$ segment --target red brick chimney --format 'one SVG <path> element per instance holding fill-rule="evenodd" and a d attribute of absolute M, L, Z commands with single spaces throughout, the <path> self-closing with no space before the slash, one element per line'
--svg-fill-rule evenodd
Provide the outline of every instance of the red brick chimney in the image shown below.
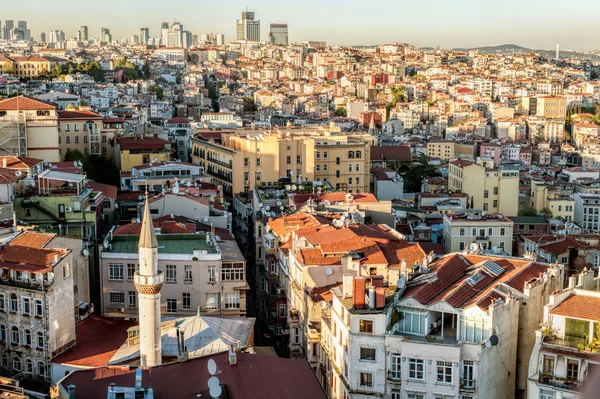
<path fill-rule="evenodd" d="M 364 309 L 365 305 L 365 293 L 366 281 L 365 277 L 359 276 L 355 276 L 353 282 L 353 303 L 355 309 Z"/>
<path fill-rule="evenodd" d="M 371 276 L 371 282 L 372 286 L 377 287 L 383 287 L 383 281 L 384 277 L 380 275 L 373 275 L 375 276 Z"/>
<path fill-rule="evenodd" d="M 385 297 L 386 289 L 383 287 L 378 287 L 374 290 L 376 290 L 375 297 L 376 295 L 376 309 L 383 309 L 385 306 Z"/>

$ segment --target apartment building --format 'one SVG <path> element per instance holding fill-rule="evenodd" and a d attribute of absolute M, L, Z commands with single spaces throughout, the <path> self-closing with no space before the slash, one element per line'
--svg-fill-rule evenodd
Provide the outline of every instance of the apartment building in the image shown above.
<path fill-rule="evenodd" d="M 115 160 L 117 165 L 121 171 L 131 171 L 132 167 L 146 163 L 168 161 L 171 159 L 171 140 L 164 140 L 155 136 L 150 137 L 138 136 L 123 136 L 115 138 Z"/>
<path fill-rule="evenodd" d="M 75 346 L 75 314 L 76 310 L 72 256 L 72 251 L 63 247 L 44 246 L 50 240 L 46 235 L 24 234 L 3 245 L 0 251 L 1 270 L 0 317 L 0 367 L 12 376 L 19 376 L 21 386 L 30 391 L 48 394 L 49 386 L 40 388 L 39 380 L 49 382 L 51 378 L 51 359 Z"/>
<path fill-rule="evenodd" d="M 41 159 L 48 162 L 58 162 L 62 160 L 60 153 L 57 109 L 56 105 L 27 97 L 19 96 L 0 101 L 0 155 L 17 155 Z"/>
<path fill-rule="evenodd" d="M 317 181 L 328 181 L 335 189 L 351 193 L 360 193 L 369 192 L 370 182 L 370 152 L 371 146 L 369 142 L 365 141 L 350 141 L 344 136 L 338 137 L 333 137 L 328 140 L 320 139 L 316 139 L 315 146 L 315 166 L 314 179 Z"/>
<path fill-rule="evenodd" d="M 102 155 L 111 158 L 114 154 L 114 132 L 103 129 L 102 116 L 92 111 L 84 110 L 66 110 L 64 111 L 58 111 L 59 123 L 59 146 L 62 160 L 69 150 L 79 150 L 82 154 L 97 155 Z"/>
<path fill-rule="evenodd" d="M 34 55 L 30 56 L 16 56 L 14 57 L 0 56 L 0 70 L 6 65 L 11 65 L 14 69 L 14 75 L 19 78 L 33 78 L 42 75 L 46 75 L 57 65 L 61 66 L 67 64 L 68 60 L 51 56 L 41 56 Z"/>
<path fill-rule="evenodd" d="M 439 140 L 435 139 L 427 142 L 427 156 L 431 158 L 437 158 L 441 160 L 451 160 L 455 159 L 455 144 L 453 141 L 445 140 Z"/>
<path fill-rule="evenodd" d="M 481 251 L 503 251 L 508 254 L 512 254 L 513 221 L 501 214 L 483 214 L 482 210 L 474 209 L 468 209 L 465 214 L 444 214 L 443 221 L 443 245 L 446 252 L 467 251 L 474 242 Z"/>
<path fill-rule="evenodd" d="M 144 192 L 147 186 L 149 191 L 161 192 L 164 187 L 168 187 L 176 181 L 183 186 L 187 186 L 187 182 L 194 186 L 200 183 L 200 188 L 204 190 L 214 187 L 211 183 L 212 178 L 204 173 L 203 168 L 197 165 L 181 162 L 167 161 L 144 164 L 133 166 L 130 173 L 123 173 L 121 179 L 121 190 L 139 191 Z"/>
<path fill-rule="evenodd" d="M 175 221 L 167 221 L 154 224 L 158 243 L 158 271 L 166 277 L 161 292 L 161 315 L 166 316 L 176 316 L 180 317 L 196 315 L 198 311 L 206 315 L 226 317 L 238 317 L 246 315 L 246 291 L 249 287 L 246 281 L 245 260 L 232 237 L 197 232 L 195 223 L 183 223 Z M 100 275 L 102 299 L 101 309 L 104 316 L 137 320 L 138 316 L 137 292 L 134 283 L 134 274 L 139 268 L 138 244 L 141 227 L 140 222 L 116 227 L 107 237 L 100 250 Z"/>
<path fill-rule="evenodd" d="M 507 216 L 514 216 L 518 215 L 519 177 L 518 170 L 494 168 L 493 162 L 484 162 L 474 163 L 470 161 L 459 159 L 449 163 L 448 172 L 448 190 L 454 192 L 461 192 L 469 195 L 470 206 L 491 213 L 500 213 Z"/>
<path fill-rule="evenodd" d="M 600 296 L 592 269 L 570 278 L 568 287 L 552 294 L 544 305 L 543 324 L 535 333 L 535 346 L 530 359 L 527 398 L 559 399 L 566 398 L 581 399 L 594 396 L 593 391 L 597 389 L 596 382 L 600 372 L 600 355 L 598 351 L 598 322 L 600 318 Z"/>
<path fill-rule="evenodd" d="M 577 193 L 573 195 L 575 203 L 573 221 L 586 232 L 593 232 L 599 230 L 600 206 L 600 195 L 596 194 L 583 194 Z"/>
<path fill-rule="evenodd" d="M 534 116 L 542 117 L 550 119 L 564 119 L 566 115 L 566 100 L 564 97 L 554 96 L 556 97 L 548 96 L 529 97 L 529 115 Z"/>
<path fill-rule="evenodd" d="M 556 219 L 561 219 L 567 221 L 574 221 L 574 213 L 575 201 L 571 196 L 563 195 L 559 192 L 554 191 L 550 191 L 551 187 L 541 179 L 536 178 L 532 178 L 530 192 L 529 206 L 534 208 L 538 211 L 542 211 L 544 209 L 549 209 L 552 213 L 552 217 Z"/>

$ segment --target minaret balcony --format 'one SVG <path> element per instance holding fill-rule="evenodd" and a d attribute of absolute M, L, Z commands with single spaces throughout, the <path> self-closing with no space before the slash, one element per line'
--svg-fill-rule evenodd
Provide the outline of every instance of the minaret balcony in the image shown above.
<path fill-rule="evenodd" d="M 162 271 L 158 271 L 158 275 L 143 275 L 139 274 L 139 270 L 134 273 L 134 283 L 138 292 L 142 294 L 155 294 L 159 293 L 164 282 L 164 275 Z"/>

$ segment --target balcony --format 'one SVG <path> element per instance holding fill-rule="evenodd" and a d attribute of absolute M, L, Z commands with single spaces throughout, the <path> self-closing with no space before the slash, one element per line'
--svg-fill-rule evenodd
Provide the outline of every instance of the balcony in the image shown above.
<path fill-rule="evenodd" d="M 401 371 L 399 370 L 388 370 L 387 375 L 387 379 L 391 382 L 396 383 L 400 383 L 401 381 Z"/>
<path fill-rule="evenodd" d="M 553 375 L 545 373 L 540 373 L 538 380 L 539 384 L 556 388 L 564 390 L 576 391 L 580 391 L 582 383 L 581 381 L 570 379 L 565 378 L 557 377 Z"/>
<path fill-rule="evenodd" d="M 25 280 L 6 278 L 2 277 L 4 278 L 0 278 L 0 285 L 21 288 L 39 291 L 44 291 L 48 289 L 53 284 L 53 280 L 46 278 L 42 281 L 36 280 Z"/>
<path fill-rule="evenodd" d="M 300 315 L 299 310 L 295 309 L 290 309 L 288 315 L 288 324 L 291 326 L 298 326 L 300 321 Z"/>
<path fill-rule="evenodd" d="M 460 383 L 460 389 L 463 391 L 475 391 L 475 379 L 467 379 L 461 378 Z"/>
<path fill-rule="evenodd" d="M 576 349 L 581 345 L 585 345 L 589 343 L 586 339 L 582 338 L 566 336 L 562 338 L 554 337 L 548 337 L 544 339 L 544 344 L 546 345 L 559 346 L 571 348 Z"/>
<path fill-rule="evenodd" d="M 477 240 L 475 241 L 487 241 L 489 240 L 489 236 L 485 235 L 477 235 L 475 239 Z"/>

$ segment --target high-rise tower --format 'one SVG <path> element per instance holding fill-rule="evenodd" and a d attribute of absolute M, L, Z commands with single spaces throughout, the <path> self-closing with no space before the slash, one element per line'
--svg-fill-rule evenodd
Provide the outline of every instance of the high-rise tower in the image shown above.
<path fill-rule="evenodd" d="M 242 12 L 242 19 L 236 21 L 236 40 L 260 41 L 260 21 L 254 19 L 255 17 L 254 12 L 247 12 Z"/>
<path fill-rule="evenodd" d="M 141 366 L 151 367 L 162 364 L 161 331 L 160 326 L 161 322 L 160 305 L 161 290 L 164 280 L 164 275 L 158 271 L 158 244 L 150 212 L 148 199 L 146 197 L 139 243 L 139 271 L 135 271 L 134 282 L 138 293 L 139 313 L 140 357 Z"/>

